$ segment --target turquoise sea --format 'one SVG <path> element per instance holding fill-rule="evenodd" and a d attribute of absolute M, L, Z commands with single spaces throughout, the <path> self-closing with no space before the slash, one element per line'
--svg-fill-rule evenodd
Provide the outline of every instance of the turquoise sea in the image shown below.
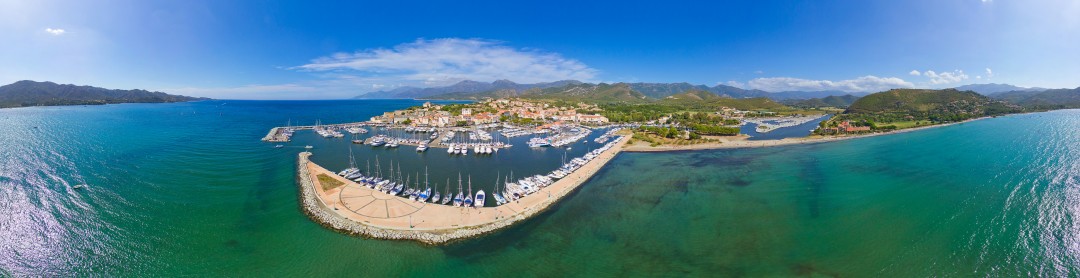
<path fill-rule="evenodd" d="M 314 144 L 317 162 L 343 167 L 348 145 L 301 134 L 284 149 L 257 141 L 272 127 L 289 122 L 311 123 L 318 119 L 327 123 L 363 120 L 387 110 L 419 104 L 410 100 L 366 101 L 213 101 L 167 104 L 138 104 L 0 109 L 0 276 L 476 276 L 709 276 L 988 276 L 1080 276 L 1080 109 L 1001 117 L 907 133 L 818 144 L 765 148 L 665 153 L 623 153 L 570 197 L 539 216 L 496 234 L 440 247 L 346 236 L 322 228 L 300 213 L 295 182 L 295 157 L 305 144 Z M 529 163 L 547 164 L 563 155 L 559 151 L 507 154 L 507 158 L 449 158 L 443 153 L 426 153 L 427 160 L 404 148 L 395 152 L 356 148 L 358 161 L 393 158 L 415 173 L 414 161 L 427 161 L 444 176 L 458 172 L 479 174 L 533 168 Z M 90 186 L 77 190 L 71 186 L 84 183 Z"/>

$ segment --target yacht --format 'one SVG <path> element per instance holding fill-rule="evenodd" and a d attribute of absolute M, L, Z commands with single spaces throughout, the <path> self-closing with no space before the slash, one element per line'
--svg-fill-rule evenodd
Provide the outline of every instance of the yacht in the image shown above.
<path fill-rule="evenodd" d="M 446 195 L 442 197 L 442 201 L 440 203 L 444 205 L 448 204 L 451 201 L 453 193 L 450 193 L 449 186 L 449 178 L 447 178 L 445 190 L 444 191 Z"/>
<path fill-rule="evenodd" d="M 468 190 L 469 188 L 468 194 L 465 195 L 464 205 L 467 207 L 471 207 L 474 205 L 474 201 L 472 196 L 471 183 L 471 177 L 470 175 L 468 186 Z"/>
<path fill-rule="evenodd" d="M 454 196 L 453 201 L 454 206 L 458 206 L 458 207 L 462 206 L 464 194 L 462 193 L 461 182 L 460 173 L 459 176 L 459 192 Z"/>
<path fill-rule="evenodd" d="M 425 202 L 429 199 L 432 189 L 429 187 L 422 192 L 418 195 L 418 200 L 421 202 Z"/>
<path fill-rule="evenodd" d="M 536 148 L 550 146 L 550 142 L 547 140 L 542 138 L 536 137 L 538 138 L 533 138 L 528 141 L 528 146 L 532 148 Z"/>
<path fill-rule="evenodd" d="M 416 149 L 417 152 L 423 152 L 427 150 L 428 148 L 427 144 L 425 142 L 424 144 L 420 144 Z"/>
<path fill-rule="evenodd" d="M 481 189 L 476 193 L 475 198 L 475 206 L 478 207 L 484 207 L 486 197 L 485 192 Z"/>
<path fill-rule="evenodd" d="M 375 137 L 370 144 L 372 146 L 377 147 L 385 145 L 386 143 L 383 137 L 379 136 L 377 137 Z"/>

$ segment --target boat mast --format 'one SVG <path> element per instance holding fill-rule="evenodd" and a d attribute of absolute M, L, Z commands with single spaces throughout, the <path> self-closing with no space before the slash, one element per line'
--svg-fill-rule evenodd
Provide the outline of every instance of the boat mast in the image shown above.
<path fill-rule="evenodd" d="M 381 168 L 379 163 L 379 159 L 377 155 L 376 157 L 376 172 L 377 178 L 382 179 Z"/>
<path fill-rule="evenodd" d="M 350 169 L 356 168 L 355 161 L 353 154 L 353 150 L 351 145 L 348 145 L 349 150 L 350 154 Z"/>

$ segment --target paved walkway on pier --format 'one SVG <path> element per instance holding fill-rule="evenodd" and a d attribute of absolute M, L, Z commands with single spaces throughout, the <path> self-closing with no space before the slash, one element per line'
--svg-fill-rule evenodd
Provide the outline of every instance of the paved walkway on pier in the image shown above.
<path fill-rule="evenodd" d="M 309 153 L 301 153 L 299 165 L 306 165 L 307 174 L 312 184 L 300 186 L 312 186 L 320 202 L 330 212 L 365 226 L 379 229 L 381 233 L 361 232 L 374 237 L 380 237 L 412 239 L 432 243 L 439 243 L 462 237 L 473 236 L 504 227 L 542 211 L 571 192 L 599 170 L 621 150 L 627 139 L 625 138 L 570 175 L 537 192 L 510 203 L 495 207 L 467 208 L 412 201 L 368 188 L 346 179 L 308 160 Z M 325 192 L 316 176 L 323 173 L 346 184 Z M 415 236 L 418 232 L 430 236 L 437 236 L 440 240 L 425 240 Z M 388 236 L 384 232 L 407 231 L 406 236 L 399 234 Z M 455 232 L 468 227 L 469 233 Z M 488 198 L 489 205 L 494 203 L 494 198 Z"/>

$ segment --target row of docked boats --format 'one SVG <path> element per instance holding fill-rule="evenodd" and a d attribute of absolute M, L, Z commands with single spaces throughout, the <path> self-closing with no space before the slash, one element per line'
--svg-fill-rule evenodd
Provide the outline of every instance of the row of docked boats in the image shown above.
<path fill-rule="evenodd" d="M 313 128 L 317 134 L 318 133 L 321 136 L 327 138 L 339 138 L 344 137 L 344 134 L 340 132 L 333 128 L 317 126 Z"/>
<path fill-rule="evenodd" d="M 350 148 L 350 168 L 336 173 L 361 185 L 384 193 L 409 199 L 416 202 L 430 203 L 463 207 L 484 207 L 488 196 L 487 192 L 479 190 L 473 194 L 470 175 L 466 191 L 460 173 L 458 180 L 458 189 L 456 194 L 451 191 L 449 178 L 443 191 L 438 190 L 438 186 L 433 187 L 429 186 L 426 169 L 423 186 L 421 185 L 418 172 L 414 178 L 402 175 L 400 163 L 395 173 L 392 162 L 389 178 L 384 178 L 378 161 L 376 161 L 376 172 L 370 172 L 370 162 L 368 166 L 368 172 L 374 175 L 365 175 L 357 168 L 352 160 L 352 153 Z M 508 177 L 498 177 L 495 184 L 495 190 L 489 195 L 495 199 L 496 205 L 506 204 L 535 193 L 559 180 L 568 176 L 599 156 L 603 152 L 608 150 L 621 140 L 625 140 L 625 136 L 614 135 L 614 132 L 609 132 L 610 141 L 599 148 L 590 151 L 580 157 L 574 158 L 567 161 L 565 157 L 562 165 L 549 173 L 530 176 L 514 180 L 513 173 Z M 463 144 L 454 146 L 450 150 L 460 151 L 464 154 L 468 152 L 468 146 Z"/>
<path fill-rule="evenodd" d="M 438 130 L 434 127 L 416 127 L 408 126 L 404 128 L 404 131 L 410 133 L 434 133 Z"/>
<path fill-rule="evenodd" d="M 507 127 L 499 131 L 502 136 L 509 138 L 537 134 L 541 134 L 550 132 L 550 129 L 527 129 L 515 127 Z"/>
<path fill-rule="evenodd" d="M 447 153 L 450 155 L 467 155 L 470 151 L 476 154 L 493 154 L 498 152 L 499 147 L 494 144 L 450 144 L 447 149 Z"/>
<path fill-rule="evenodd" d="M 594 139 L 594 142 L 599 143 L 606 143 L 611 137 L 615 135 L 615 133 L 623 129 L 622 127 L 617 127 L 610 129 L 600 136 Z"/>
<path fill-rule="evenodd" d="M 472 190 L 470 176 L 468 183 L 468 191 L 465 191 L 460 174 L 458 180 L 458 194 L 451 193 L 449 178 L 444 189 L 441 193 L 435 185 L 434 189 L 429 183 L 426 169 L 423 186 L 421 186 L 418 172 L 415 179 L 410 176 L 403 177 L 399 165 L 396 174 L 391 164 L 390 178 L 381 178 L 381 171 L 377 171 L 372 176 L 363 175 L 357 167 L 351 167 L 336 174 L 358 183 L 362 186 L 388 194 L 405 198 L 415 202 L 457 206 L 458 207 L 481 207 L 485 206 L 487 195 L 483 190 L 479 190 L 474 194 Z M 375 168 L 379 168 L 378 161 Z"/>
<path fill-rule="evenodd" d="M 358 126 L 349 126 L 351 127 L 346 127 L 344 130 L 349 133 L 355 135 L 360 134 L 364 134 L 368 132 L 368 130 L 360 127 Z"/>
<path fill-rule="evenodd" d="M 512 175 L 506 182 L 502 184 L 501 192 L 497 183 L 496 190 L 492 193 L 497 202 L 497 206 L 511 202 L 538 191 L 543 188 L 553 184 L 556 180 L 564 178 L 599 156 L 603 152 L 608 150 L 621 140 L 625 139 L 624 136 L 615 136 L 612 140 L 601 147 L 591 151 L 580 157 L 565 161 L 561 167 L 547 174 L 535 175 L 510 182 L 508 181 L 513 179 Z"/>
<path fill-rule="evenodd" d="M 569 133 L 560 134 L 551 139 L 551 146 L 560 147 L 572 144 L 586 137 L 591 131 L 587 129 L 583 128 L 572 128 Z"/>

